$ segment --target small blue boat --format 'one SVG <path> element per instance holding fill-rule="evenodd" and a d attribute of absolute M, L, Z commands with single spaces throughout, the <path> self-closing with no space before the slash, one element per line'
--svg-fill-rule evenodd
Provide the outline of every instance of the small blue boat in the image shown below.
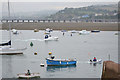
<path fill-rule="evenodd" d="M 63 59 L 65 60 L 61 59 L 52 59 L 46 58 L 47 67 L 48 66 L 63 66 L 76 65 L 76 63 L 77 61 L 72 59 L 70 60 L 71 59 L 67 60 Z"/>

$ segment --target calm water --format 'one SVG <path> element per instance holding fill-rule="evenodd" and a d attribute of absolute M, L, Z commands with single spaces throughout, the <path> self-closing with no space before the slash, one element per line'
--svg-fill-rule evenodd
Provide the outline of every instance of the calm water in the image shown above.
<path fill-rule="evenodd" d="M 102 64 L 93 65 L 88 63 L 87 62 L 95 56 L 99 59 L 102 59 L 103 61 L 108 60 L 108 56 L 110 53 L 111 57 L 111 60 L 118 62 L 118 36 L 113 34 L 116 32 L 112 31 L 102 31 L 99 33 L 90 33 L 89 35 L 85 35 L 73 34 L 73 36 L 70 36 L 70 33 L 68 32 L 63 36 L 61 32 L 59 31 L 53 31 L 51 35 L 54 36 L 58 36 L 60 40 L 56 41 L 48 41 L 46 42 L 42 39 L 44 39 L 44 31 L 40 31 L 35 33 L 34 32 L 33 30 L 19 30 L 20 34 L 18 35 L 13 35 L 12 33 L 12 47 L 15 48 L 22 48 L 27 47 L 26 51 L 25 49 L 23 55 L 17 55 L 7 56 L 9 55 L 0 56 L 0 59 L 2 59 L 2 61 L 0 64 L 0 68 L 2 68 L 2 73 L 1 73 L 3 78 L 16 78 L 18 73 L 22 73 L 26 72 L 27 69 L 30 69 L 32 73 L 33 72 L 39 72 L 41 76 L 41 78 L 99 78 L 101 77 L 102 69 Z M 42 63 L 45 63 L 45 59 L 48 55 L 48 52 L 52 52 L 56 57 L 57 58 L 76 58 L 78 62 L 76 66 L 62 67 L 40 67 L 41 62 Z M 8 31 L 2 31 L 2 40 L 5 41 L 9 39 L 8 36 Z M 33 47 L 30 47 L 30 42 L 33 42 Z M 39 53 L 37 54 L 39 55 L 34 55 L 35 52 Z"/>

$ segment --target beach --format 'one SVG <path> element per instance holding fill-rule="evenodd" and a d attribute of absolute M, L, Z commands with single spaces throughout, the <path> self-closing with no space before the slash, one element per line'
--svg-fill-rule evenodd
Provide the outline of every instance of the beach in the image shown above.
<path fill-rule="evenodd" d="M 94 30 L 109 31 L 118 31 L 118 23 L 116 22 L 18 22 L 20 23 L 14 22 L 9 23 L 11 24 L 11 28 L 13 29 L 14 27 L 14 29 L 23 30 L 32 30 L 36 29 L 45 30 L 46 28 L 50 28 L 54 30 Z M 3 29 L 8 29 L 8 23 L 4 23 L 3 23 L 1 28 L 0 26 L 0 30 L 1 29 L 5 30 Z"/>

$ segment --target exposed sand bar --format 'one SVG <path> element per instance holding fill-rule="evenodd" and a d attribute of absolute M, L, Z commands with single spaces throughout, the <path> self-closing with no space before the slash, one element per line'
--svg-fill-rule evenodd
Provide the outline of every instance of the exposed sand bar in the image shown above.
<path fill-rule="evenodd" d="M 98 29 L 96 30 L 107 31 L 118 31 L 118 23 L 109 23 L 111 22 L 103 23 L 95 23 L 89 22 L 91 23 L 87 22 L 80 22 L 76 23 L 78 22 L 72 22 L 66 23 L 62 22 L 64 23 L 60 22 L 39 22 L 35 23 L 31 22 L 27 23 L 29 22 L 24 23 L 26 22 L 22 23 L 23 22 L 19 23 L 21 22 L 17 23 L 11 23 L 11 28 L 14 28 L 20 30 L 29 30 L 38 29 L 42 30 L 48 28 L 52 28 L 54 30 L 94 30 Z M 8 29 L 8 23 L 3 23 L 1 28 L 0 26 L 0 29 Z"/>

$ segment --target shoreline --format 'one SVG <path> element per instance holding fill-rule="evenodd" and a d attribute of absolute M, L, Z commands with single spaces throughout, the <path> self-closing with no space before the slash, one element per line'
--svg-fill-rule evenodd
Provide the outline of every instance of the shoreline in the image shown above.
<path fill-rule="evenodd" d="M 108 31 L 119 31 L 118 28 L 119 30 L 118 25 L 118 23 L 107 23 L 109 22 L 105 23 L 99 23 L 85 22 L 80 22 L 76 23 L 72 22 L 66 23 L 52 22 L 36 22 L 38 23 L 32 22 L 28 22 L 30 23 L 26 22 L 22 23 L 22 22 L 17 23 L 13 22 L 12 24 L 11 22 L 11 29 L 24 30 L 35 30 L 33 29 L 45 30 L 46 28 L 50 28 L 54 30 L 86 30 L 90 31 L 93 30 Z M 8 27 L 8 23 L 2 23 L 4 24 L 0 24 L 0 30 L 8 30 L 9 28 Z"/>

